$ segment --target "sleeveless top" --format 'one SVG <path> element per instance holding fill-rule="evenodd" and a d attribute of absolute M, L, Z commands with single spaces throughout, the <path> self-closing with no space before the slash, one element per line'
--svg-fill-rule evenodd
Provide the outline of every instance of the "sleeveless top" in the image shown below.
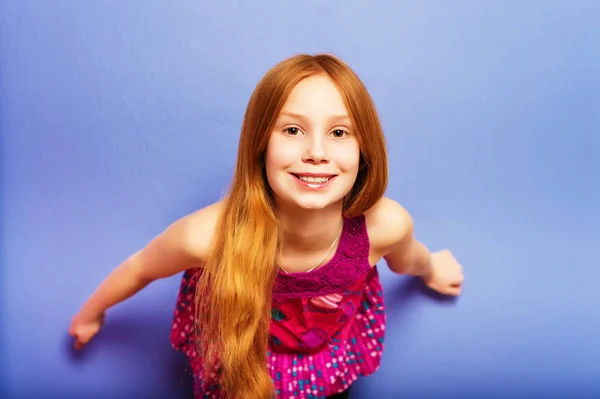
<path fill-rule="evenodd" d="M 287 274 L 280 271 L 276 279 L 272 300 L 272 316 L 267 356 L 267 366 L 275 386 L 277 398 L 294 399 L 323 398 L 344 391 L 361 376 L 370 375 L 379 368 L 383 349 L 386 318 L 383 294 L 377 268 L 369 264 L 369 242 L 364 215 L 354 218 L 345 218 L 338 248 L 329 262 L 313 271 Z M 174 349 L 182 351 L 188 356 L 193 372 L 196 398 L 223 398 L 218 386 L 210 382 L 216 375 L 215 370 L 205 374 L 194 341 L 194 297 L 200 269 L 188 269 L 183 275 L 175 309 L 171 332 L 171 342 Z"/>

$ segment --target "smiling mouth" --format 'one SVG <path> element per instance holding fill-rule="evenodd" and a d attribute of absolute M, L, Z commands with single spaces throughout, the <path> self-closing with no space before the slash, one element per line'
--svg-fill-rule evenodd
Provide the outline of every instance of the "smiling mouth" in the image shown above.
<path fill-rule="evenodd" d="M 311 183 L 320 184 L 327 183 L 330 179 L 334 177 L 335 176 L 313 176 L 293 175 L 297 178 L 302 181 L 307 183 Z"/>
<path fill-rule="evenodd" d="M 318 184 L 322 184 L 327 182 L 334 177 L 336 176 L 332 175 L 323 175 L 319 176 L 307 175 L 303 175 L 293 174 L 295 177 L 302 181 L 307 183 Z"/>

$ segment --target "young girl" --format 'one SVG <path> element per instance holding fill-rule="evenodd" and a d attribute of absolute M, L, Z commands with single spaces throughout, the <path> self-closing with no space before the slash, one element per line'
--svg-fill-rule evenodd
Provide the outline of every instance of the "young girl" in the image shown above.
<path fill-rule="evenodd" d="M 180 219 L 113 271 L 73 318 L 69 331 L 81 349 L 101 328 L 106 310 L 141 290 L 152 281 L 184 272 L 172 326 L 172 346 L 188 355 L 194 372 L 196 397 L 256 399 L 348 397 L 348 390 L 358 377 L 372 374 L 379 366 L 383 348 L 386 317 L 383 295 L 376 264 L 382 257 L 393 272 L 421 276 L 429 287 L 447 295 L 459 295 L 463 279 L 461 267 L 448 251 L 432 253 L 413 237 L 412 217 L 397 203 L 383 196 L 387 183 L 387 159 L 384 138 L 374 105 L 362 82 L 345 63 L 330 55 L 299 55 L 280 62 L 263 77 L 250 98 L 242 128 L 236 170 L 230 190 L 225 199 Z"/>

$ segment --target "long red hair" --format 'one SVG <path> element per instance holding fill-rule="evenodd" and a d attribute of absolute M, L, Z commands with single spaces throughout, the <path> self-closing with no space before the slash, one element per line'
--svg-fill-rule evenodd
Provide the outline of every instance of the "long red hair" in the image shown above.
<path fill-rule="evenodd" d="M 387 154 L 381 125 L 372 100 L 361 80 L 344 62 L 331 55 L 297 55 L 281 62 L 270 69 L 257 85 L 249 101 L 242 127 L 235 174 L 218 223 L 209 257 L 205 262 L 196 292 L 197 340 L 206 371 L 219 366 L 218 382 L 228 398 L 255 399 L 272 398 L 274 394 L 272 381 L 267 369 L 267 357 L 269 329 L 271 318 L 271 297 L 277 273 L 276 256 L 281 244 L 277 216 L 265 174 L 264 157 L 271 132 L 281 109 L 293 88 L 303 79 L 325 73 L 338 87 L 350 115 L 361 149 L 361 166 L 354 186 L 344 199 L 343 214 L 350 217 L 362 214 L 376 203 L 383 195 L 387 185 Z"/>

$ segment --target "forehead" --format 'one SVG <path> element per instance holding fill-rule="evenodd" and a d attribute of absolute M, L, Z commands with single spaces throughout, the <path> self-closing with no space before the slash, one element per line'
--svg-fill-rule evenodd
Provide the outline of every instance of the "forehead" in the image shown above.
<path fill-rule="evenodd" d="M 326 118 L 331 116 L 348 115 L 348 112 L 339 89 L 329 77 L 325 75 L 319 75 L 306 78 L 297 84 L 290 94 L 281 111 L 305 115 L 312 118 Z"/>

